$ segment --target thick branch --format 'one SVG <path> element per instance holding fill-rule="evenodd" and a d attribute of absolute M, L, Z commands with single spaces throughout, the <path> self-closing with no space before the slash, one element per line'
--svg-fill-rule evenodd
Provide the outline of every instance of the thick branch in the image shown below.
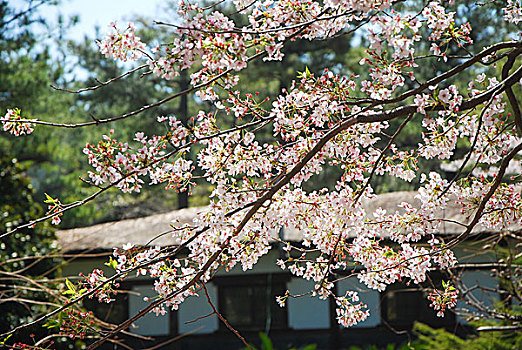
<path fill-rule="evenodd" d="M 509 102 L 513 110 L 514 117 L 515 123 L 520 134 L 522 134 L 522 117 L 520 109 L 520 106 L 511 86 L 506 89 L 506 93 Z M 518 49 L 509 53 L 507 57 L 508 57 L 507 61 L 504 65 L 502 69 L 502 79 L 506 79 L 517 57 L 522 53 L 522 49 Z"/>
<path fill-rule="evenodd" d="M 490 99 L 492 95 L 497 94 L 504 91 L 518 82 L 522 77 L 522 66 L 501 82 L 488 90 L 487 90 L 473 98 L 463 101 L 459 108 L 460 111 L 468 110 L 474 108 Z M 387 111 L 360 116 L 358 120 L 362 123 L 369 123 L 387 121 L 409 115 L 409 114 L 417 112 L 417 106 L 413 105 L 407 105 Z M 439 104 L 437 105 L 425 108 L 426 112 L 435 111 L 441 111 L 446 109 L 446 107 Z"/>

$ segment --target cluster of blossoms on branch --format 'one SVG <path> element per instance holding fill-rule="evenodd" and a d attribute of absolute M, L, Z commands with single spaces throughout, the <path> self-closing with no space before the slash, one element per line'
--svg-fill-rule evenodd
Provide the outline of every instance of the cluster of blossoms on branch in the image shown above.
<path fill-rule="evenodd" d="M 126 29 L 122 33 L 117 26 L 117 21 L 110 24 L 112 31 L 105 39 L 98 43 L 101 53 L 108 57 L 112 57 L 123 61 L 132 60 L 136 60 L 142 57 L 145 46 L 141 41 L 140 38 L 135 35 L 135 27 L 133 23 L 129 23 Z"/>
<path fill-rule="evenodd" d="M 81 311 L 74 309 L 69 309 L 63 313 L 61 318 L 59 335 L 66 336 L 72 339 L 77 339 L 75 338 L 83 339 L 89 334 L 94 334 L 96 333 L 94 316 L 92 312 L 87 312 Z"/>
<path fill-rule="evenodd" d="M 358 279 L 369 288 L 381 291 L 394 282 L 424 283 L 431 268 L 452 268 L 458 260 L 450 249 L 457 242 L 438 236 L 443 218 L 437 216 L 455 201 L 467 216 L 462 237 L 467 237 L 478 223 L 500 230 L 516 222 L 522 215 L 519 187 L 513 184 L 498 184 L 522 149 L 519 122 L 506 112 L 505 93 L 522 79 L 521 67 L 499 78 L 484 76 L 482 65 L 493 64 L 504 49 L 520 54 L 522 43 L 514 41 L 499 44 L 455 61 L 456 68 L 422 82 L 415 69 L 426 60 L 453 59 L 445 53 L 471 44 L 469 23 L 455 24 L 456 12 L 449 11 L 445 1 L 432 1 L 417 13 L 402 13 L 394 10 L 392 1 L 350 1 L 268 0 L 247 2 L 235 1 L 236 11 L 247 16 L 249 25 L 239 28 L 232 18 L 212 7 L 204 8 L 182 0 L 179 9 L 181 24 L 173 26 L 173 41 L 156 46 L 148 59 L 151 72 L 165 79 L 173 79 L 182 70 L 194 68 L 190 81 L 201 100 L 213 101 L 214 113 L 202 111 L 191 118 L 192 125 L 184 125 L 171 115 L 158 118 L 168 129 L 162 136 L 137 132 L 131 144 L 116 140 L 113 130 L 97 144 L 87 144 L 84 150 L 93 169 L 89 174 L 91 183 L 102 190 L 113 185 L 125 192 L 139 192 L 147 177 L 151 184 L 166 183 L 168 189 L 189 190 L 194 186 L 196 169 L 212 187 L 210 206 L 198 214 L 192 225 L 173 224 L 173 234 L 181 246 L 188 249 L 188 255 L 182 259 L 156 247 L 116 249 L 110 265 L 125 276 L 130 270 L 153 277 L 158 298 L 152 301 L 156 313 L 165 313 L 166 308 L 176 309 L 185 298 L 193 296 L 218 270 L 239 267 L 249 270 L 272 248 L 273 241 L 280 241 L 288 255 L 276 263 L 294 275 L 316 282 L 312 297 L 336 299 L 338 322 L 347 327 L 366 320 L 370 312 L 354 291 L 348 291 L 342 296 L 335 295 L 334 276 L 338 271 L 357 271 Z M 254 59 L 282 60 L 282 47 L 292 39 L 325 40 L 359 27 L 364 27 L 370 45 L 360 63 L 368 68 L 367 80 L 350 73 L 345 76 L 328 71 L 313 73 L 307 69 L 270 104 L 255 93 L 243 93 L 234 89 L 239 82 L 238 73 Z M 390 213 L 383 209 L 368 212 L 364 204 L 376 196 L 371 179 L 386 175 L 408 182 L 419 181 L 415 202 L 403 202 Z M 122 33 L 115 28 L 100 44 L 102 54 L 122 60 L 141 58 L 147 47 L 135 36 L 132 24 Z M 451 182 L 435 172 L 420 173 L 417 161 L 435 159 L 459 164 L 458 172 L 466 175 Z M 423 129 L 420 142 L 410 150 L 398 149 L 396 137 L 414 118 Z M 330 166 L 342 172 L 333 187 L 307 191 L 302 188 Z M 456 292 L 446 283 L 443 290 L 429 297 L 439 316 L 455 305 Z M 448 81 L 473 65 L 481 67 L 464 88 Z M 277 236 L 280 229 L 301 231 L 304 247 L 297 247 Z M 508 2 L 506 20 L 517 23 L 516 3 Z M 462 148 L 467 152 L 461 160 L 455 156 Z M 434 55 L 416 57 L 430 48 Z M 282 305 L 292 291 L 277 299 Z M 402 121 L 400 128 L 392 125 L 394 118 Z M 190 152 L 197 154 L 190 160 L 186 155 Z M 88 278 L 103 279 L 98 273 Z"/>
<path fill-rule="evenodd" d="M 48 215 L 52 215 L 51 223 L 55 225 L 57 225 L 61 223 L 61 218 L 60 218 L 63 214 L 63 206 L 60 200 L 56 198 L 53 198 L 47 194 L 45 194 L 47 199 L 43 202 L 48 205 L 48 210 L 46 214 Z"/>
<path fill-rule="evenodd" d="M 193 166 L 191 160 L 186 160 L 183 156 L 187 149 L 183 143 L 188 132 L 174 116 L 169 117 L 159 117 L 158 122 L 165 124 L 170 131 L 165 135 L 159 136 L 155 135 L 149 138 L 142 132 L 136 132 L 134 140 L 138 146 L 133 148 L 127 143 L 120 142 L 113 136 L 114 130 L 110 130 L 109 135 L 104 135 L 102 140 L 96 145 L 87 144 L 83 151 L 88 157 L 89 164 L 96 170 L 89 172 L 89 177 L 95 186 L 100 186 L 107 183 L 113 184 L 123 192 L 139 192 L 144 182 L 139 176 L 149 175 L 152 184 L 167 182 L 167 188 L 173 188 L 177 190 L 185 190 L 188 185 L 195 185 L 191 182 Z M 163 160 L 168 159 L 165 149 L 169 144 L 177 149 L 168 155 L 175 154 L 177 159 L 172 162 Z"/>
<path fill-rule="evenodd" d="M 444 290 L 442 291 L 435 290 L 427 297 L 431 302 L 431 307 L 438 311 L 436 316 L 444 317 L 445 311 L 448 309 L 455 307 L 457 302 L 458 290 L 450 284 L 443 281 L 443 286 Z"/>
<path fill-rule="evenodd" d="M 505 20 L 511 22 L 515 24 L 519 24 L 522 20 L 522 2 L 519 0 L 507 0 L 506 7 L 502 9 L 504 10 L 505 16 L 504 15 Z"/>
<path fill-rule="evenodd" d="M 19 342 L 15 343 L 8 347 L 9 349 L 10 350 L 43 350 L 52 349 L 51 347 L 56 343 L 52 340 L 51 340 L 44 346 L 37 345 L 36 335 L 34 334 L 30 334 L 29 337 L 35 344 L 36 345 L 27 344 L 23 342 Z M 6 343 L 2 344 L 3 345 Z"/>
<path fill-rule="evenodd" d="M 3 130 L 12 134 L 16 136 L 27 135 L 31 134 L 34 130 L 35 124 L 30 121 L 23 120 L 21 114 L 21 110 L 18 108 L 14 108 L 12 109 L 8 109 L 6 114 L 0 118 L 0 122 L 2 123 Z"/>
<path fill-rule="evenodd" d="M 481 112 L 463 113 L 464 97 L 456 85 L 438 88 L 437 84 L 419 90 L 413 97 L 412 113 L 420 113 L 425 131 L 417 150 L 399 151 L 394 144 L 384 151 L 376 146 L 390 125 L 385 119 L 341 127 L 351 118 L 371 118 L 381 112 L 354 101 L 378 104 L 404 92 L 407 77 L 415 82 L 415 44 L 422 41 L 421 29 L 425 25 L 431 32 L 429 37 L 435 56 L 444 57 L 439 48 L 471 44 L 469 24 L 455 25 L 455 12 L 447 12 L 442 2 L 430 2 L 419 15 L 387 11 L 392 2 L 309 2 L 291 1 L 267 2 L 237 8 L 249 16 L 250 26 L 239 29 L 225 14 L 182 1 L 179 13 L 185 22 L 175 26 L 174 33 L 177 37 L 172 44 L 158 45 L 149 64 L 152 71 L 168 80 L 198 62 L 203 67 L 191 75 L 193 86 L 203 85 L 198 96 L 214 101 L 218 113 L 200 112 L 189 129 L 170 119 L 175 141 L 168 143 L 164 136 L 147 136 L 137 132 L 135 140 L 143 146 L 132 152 L 130 147 L 107 135 L 97 146 L 89 145 L 84 149 L 96 171 L 89 173 L 95 184 L 113 183 L 124 191 L 138 191 L 144 181 L 139 178 L 149 174 L 152 183 L 168 181 L 168 188 L 187 188 L 193 186 L 192 173 L 197 165 L 214 188 L 210 207 L 199 215 L 192 226 L 176 227 L 175 236 L 183 245 L 186 241 L 190 252 L 184 260 L 161 260 L 158 247 L 131 254 L 129 250 L 116 250 L 117 271 L 139 266 L 151 258 L 156 262 L 137 271 L 155 278 L 155 289 L 160 297 L 166 297 L 173 291 L 181 291 L 154 310 L 162 314 L 166 307 L 176 308 L 186 297 L 196 294 L 199 284 L 209 280 L 214 272 L 223 266 L 228 270 L 238 264 L 248 270 L 270 249 L 274 234 L 282 227 L 301 230 L 305 247 L 320 249 L 320 257 L 310 258 L 306 251 L 291 255 L 295 248 L 288 244 L 288 259 L 279 260 L 278 265 L 293 274 L 317 282 L 313 296 L 336 298 L 339 323 L 348 326 L 363 321 L 369 314 L 354 291 L 340 297 L 334 296 L 329 276 L 333 270 L 350 269 L 351 261 L 363 267 L 358 279 L 370 288 L 382 290 L 395 281 L 406 280 L 418 284 L 426 281 L 428 271 L 434 267 L 447 268 L 455 265 L 456 258 L 437 234 L 442 221 L 435 215 L 446 207 L 451 198 L 468 199 L 477 206 L 479 196 L 488 192 L 491 184 L 485 176 L 451 184 L 437 173 L 421 174 L 417 198 L 421 207 L 405 202 L 393 213 L 376 210 L 372 219 L 361 204 L 374 196 L 367 174 L 390 175 L 408 181 L 417 177 L 417 158 L 448 160 L 453 157 L 459 139 L 476 139 L 473 151 L 476 164 L 495 164 L 519 143 L 514 125 L 507 129 L 503 126 L 504 110 L 501 92 L 495 93 Z M 369 66 L 370 80 L 357 81 L 354 75 L 346 77 L 327 71 L 318 75 L 306 71 L 267 108 L 252 95 L 243 96 L 231 89 L 238 81 L 234 72 L 244 69 L 251 58 L 264 52 L 266 59 L 282 59 L 281 49 L 287 40 L 327 38 L 347 28 L 354 19 L 371 23 L 368 36 L 371 45 L 361 63 Z M 306 192 L 300 187 L 327 166 L 337 166 L 344 172 L 335 189 Z M 499 82 L 491 77 L 488 83 L 480 76 L 470 83 L 471 98 L 499 89 Z M 298 168 L 286 182 L 271 194 L 269 206 L 257 205 L 256 211 L 237 209 L 258 204 L 297 163 Z M 253 129 L 268 124 L 273 125 L 273 137 L 282 141 L 260 144 Z M 218 118 L 219 111 L 254 127 L 223 129 Z M 440 316 L 455 303 L 452 294 L 432 301 Z M 195 143 L 202 145 L 195 165 L 181 157 Z M 520 207 L 502 210 L 502 225 L 507 225 L 519 215 Z M 169 145 L 178 159 L 173 162 L 163 160 Z M 488 207 L 492 214 L 504 203 L 490 200 Z M 119 58 L 118 46 L 104 45 L 115 49 L 103 53 Z M 430 247 L 414 245 L 425 237 Z M 398 243 L 398 247 L 388 245 L 384 236 Z M 282 305 L 287 295 L 278 299 Z"/>

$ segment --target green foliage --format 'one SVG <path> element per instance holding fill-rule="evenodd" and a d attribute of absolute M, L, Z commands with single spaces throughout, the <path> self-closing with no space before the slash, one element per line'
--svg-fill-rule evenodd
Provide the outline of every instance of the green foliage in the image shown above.
<path fill-rule="evenodd" d="M 436 329 L 416 321 L 413 330 L 416 339 L 410 343 L 398 344 L 389 344 L 384 347 L 378 347 L 374 345 L 370 345 L 362 347 L 352 346 L 347 349 L 352 350 L 444 350 L 515 350 L 522 349 L 522 334 L 516 331 L 502 332 L 481 332 L 477 335 L 471 335 L 467 338 L 462 338 L 444 329 Z"/>
<path fill-rule="evenodd" d="M 352 346 L 347 349 L 349 350 L 381 350 L 379 349 L 386 350 L 410 350 L 414 348 L 411 345 L 407 344 L 398 345 L 394 344 L 387 344 L 386 346 L 382 348 L 378 348 L 377 346 L 373 345 L 366 346 L 363 348 L 356 346 Z"/>
<path fill-rule="evenodd" d="M 4 114 L 8 108 L 19 107 L 26 117 L 69 123 L 92 121 L 91 115 L 100 118 L 114 116 L 151 102 L 160 97 L 157 85 L 161 83 L 158 79 L 140 79 L 138 74 L 123 82 L 112 84 L 104 89 L 80 96 L 53 90 L 49 85 L 62 86 L 72 89 L 98 84 L 95 79 L 105 80 L 122 73 L 124 69 L 118 66 L 111 60 L 102 59 L 92 39 L 65 48 L 65 42 L 57 38 L 51 49 L 49 40 L 43 40 L 48 30 L 38 12 L 43 6 L 56 5 L 57 1 L 45 1 L 37 2 L 27 1 L 16 8 L 6 1 L 0 1 L 0 113 Z M 0 146 L 10 158 L 16 157 L 32 180 L 35 191 L 34 197 L 37 202 L 45 202 L 46 193 L 66 204 L 93 194 L 93 189 L 79 180 L 80 176 L 85 177 L 89 167 L 82 150 L 87 142 L 98 142 L 100 129 L 96 128 L 61 129 L 38 126 L 32 136 L 29 148 L 26 137 L 14 137 L 5 133 L 0 133 Z M 119 191 L 113 190 L 104 194 L 96 205 L 85 205 L 63 215 L 61 228 L 87 225 L 98 222 L 121 219 L 125 215 L 149 215 L 165 209 L 165 204 L 159 198 L 174 204 L 175 195 L 158 196 L 157 190 L 140 195 L 122 196 Z M 139 118 L 130 119 L 119 125 L 118 136 L 125 141 L 131 140 L 136 130 L 155 132 L 157 115 L 172 113 L 177 108 L 174 103 L 144 114 Z M 76 71 L 67 75 L 72 78 L 79 67 L 89 72 L 88 79 L 71 84 L 64 80 L 65 68 L 58 55 L 69 57 L 71 61 L 77 60 Z M 54 33 L 66 31 L 65 21 L 61 20 L 61 28 L 52 28 Z M 150 206 L 143 211 L 134 209 L 146 201 Z M 39 216 L 42 212 L 37 215 L 32 215 L 32 219 Z M 111 126 L 105 126 L 107 133 Z"/>
<path fill-rule="evenodd" d="M 42 119 L 63 116 L 74 102 L 72 96 L 55 93 L 50 87 L 51 83 L 55 85 L 64 72 L 62 64 L 50 54 L 51 49 L 44 40 L 47 28 L 37 12 L 44 6 L 56 5 L 57 1 L 28 1 L 20 2 L 17 7 L 10 6 L 9 2 L 0 1 L 0 114 L 5 114 L 7 109 L 16 107 L 21 109 L 25 117 Z M 49 192 L 55 197 L 57 188 L 61 189 L 70 188 L 68 174 L 76 165 L 71 156 L 71 149 L 64 144 L 69 138 L 57 135 L 62 130 L 53 130 L 45 127 L 36 129 L 31 136 L 30 148 L 25 137 L 18 138 L 4 132 L 0 133 L 0 146 L 4 151 L 3 156 L 16 158 L 31 178 L 36 191 L 34 195 L 37 202 L 42 202 L 44 197 L 43 192 Z M 40 34 L 36 34 L 37 29 Z"/>
<path fill-rule="evenodd" d="M 260 332 L 259 334 L 260 340 L 261 338 L 262 344 L 261 349 L 264 350 L 274 350 L 272 342 L 266 333 L 262 332 Z"/>
<path fill-rule="evenodd" d="M 29 178 L 22 167 L 16 159 L 12 159 L 5 154 L 0 147 L 0 187 L 2 190 L 0 193 L 0 226 L 4 232 L 8 231 L 20 224 L 25 223 L 43 213 L 42 208 L 33 200 L 33 191 Z M 30 256 L 36 254 L 41 256 L 53 252 L 55 248 L 53 241 L 55 239 L 53 231 L 48 225 L 42 224 L 32 228 L 23 230 L 2 239 L 1 248 L 2 248 L 0 261 L 4 262 L 11 258 Z M 9 263 L 3 268 L 13 271 L 26 268 L 29 264 L 21 260 Z M 31 243 L 38 243 L 34 247 Z M 35 270 L 35 273 L 40 272 Z"/>
<path fill-rule="evenodd" d="M 413 344 L 414 349 L 425 350 L 437 349 L 444 350 L 514 350 L 522 348 L 522 333 L 517 331 L 503 332 L 481 332 L 475 336 L 471 336 L 467 339 L 463 339 L 443 329 L 433 329 L 426 325 L 417 322 L 414 327 L 414 331 L 418 338 Z"/>
<path fill-rule="evenodd" d="M 58 259 L 45 257 L 49 255 L 55 253 L 57 249 L 54 232 L 47 224 L 40 224 L 33 228 L 24 229 L 2 239 L 0 246 L 0 275 L 2 279 L 2 284 L 0 288 L 0 298 L 5 300 L 0 304 L 0 333 L 8 330 L 10 326 L 31 320 L 31 318 L 47 309 L 45 303 L 48 299 L 43 291 L 38 291 L 41 283 L 46 284 L 45 280 L 55 276 Z M 16 160 L 8 157 L 0 146 L 0 224 L 1 232 L 5 232 L 42 214 L 42 208 L 33 199 L 33 190 L 24 169 Z M 23 272 L 24 278 L 18 278 Z M 35 302 L 26 302 L 31 299 Z"/>
<path fill-rule="evenodd" d="M 56 1 L 25 2 L 18 10 L 10 6 L 7 1 L 0 1 L 0 113 L 4 114 L 7 108 L 21 107 L 26 115 L 33 115 L 45 110 L 48 113 L 53 113 L 53 106 L 57 109 L 54 98 L 49 92 L 49 84 L 59 67 L 52 68 L 50 64 L 50 56 L 45 46 L 38 47 L 38 36 L 33 33 L 35 25 L 44 25 L 35 12 L 39 7 L 55 4 Z M 54 230 L 46 223 L 23 229 L 3 238 L 0 243 L 0 300 L 0 334 L 17 325 L 28 322 L 49 310 L 52 300 L 45 289 L 52 285 L 48 282 L 57 275 L 60 259 L 51 256 L 58 251 Z M 47 158 L 45 138 L 42 133 L 37 133 L 33 142 L 34 147 L 28 147 L 26 142 L 2 133 L 0 137 L 0 232 L 5 233 L 46 213 L 34 197 L 34 190 L 29 176 L 30 168 Z M 21 340 L 28 336 L 27 332 L 47 334 L 45 330 L 38 328 L 19 333 L 9 342 Z"/>
<path fill-rule="evenodd" d="M 276 347 L 275 349 L 271 340 L 266 333 L 260 331 L 259 336 L 259 337 L 261 341 L 261 346 L 259 350 L 276 350 Z M 287 349 L 290 350 L 316 350 L 317 346 L 314 344 L 309 344 L 298 348 L 294 347 Z M 250 343 L 250 347 L 254 350 L 258 350 L 256 347 L 251 344 Z M 241 350 L 247 350 L 250 349 L 246 347 Z"/>

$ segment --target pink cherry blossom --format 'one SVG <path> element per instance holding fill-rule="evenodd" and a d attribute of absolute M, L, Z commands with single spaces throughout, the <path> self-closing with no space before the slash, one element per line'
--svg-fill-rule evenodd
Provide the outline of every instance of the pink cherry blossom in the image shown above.
<path fill-rule="evenodd" d="M 34 131 L 35 123 L 30 122 L 33 120 L 24 121 L 21 115 L 21 111 L 18 107 L 13 109 L 8 109 L 4 117 L 0 117 L 0 121 L 3 126 L 3 130 L 12 134 L 16 136 L 27 135 L 31 134 Z"/>

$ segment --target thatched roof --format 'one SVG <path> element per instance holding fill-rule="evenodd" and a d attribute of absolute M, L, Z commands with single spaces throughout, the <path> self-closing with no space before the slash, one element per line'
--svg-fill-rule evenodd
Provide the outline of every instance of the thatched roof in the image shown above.
<path fill-rule="evenodd" d="M 76 251 L 96 248 L 98 249 L 111 250 L 115 247 L 122 247 L 124 244 L 131 243 L 137 246 L 144 246 L 152 239 L 157 236 L 172 229 L 170 225 L 176 218 L 182 224 L 193 224 L 193 218 L 205 207 L 195 207 L 191 208 L 181 209 L 168 212 L 135 219 L 129 219 L 99 224 L 91 226 L 59 231 L 56 232 L 59 243 L 65 251 Z M 166 234 L 154 240 L 153 245 L 165 246 L 178 244 L 171 234 Z"/>
<path fill-rule="evenodd" d="M 170 223 L 176 219 L 182 224 L 186 223 L 192 224 L 195 216 L 206 207 L 195 207 L 171 211 L 167 213 L 154 215 L 136 219 L 130 219 L 67 230 L 57 231 L 59 243 L 65 251 L 78 251 L 92 249 L 112 250 L 113 247 L 121 247 L 128 242 L 138 246 L 147 244 L 153 238 L 171 229 Z M 371 213 L 380 207 L 390 213 L 401 211 L 398 205 L 403 202 L 408 202 L 415 206 L 420 206 L 420 202 L 414 198 L 417 192 L 393 192 L 380 195 L 364 204 L 367 213 Z M 467 219 L 455 204 L 450 203 L 449 207 L 437 214 L 438 218 L 466 223 Z M 441 234 L 451 234 L 463 232 L 463 227 L 452 222 L 443 222 L 441 228 Z M 171 234 L 166 234 L 154 240 L 153 245 L 167 246 L 179 243 Z M 302 235 L 296 230 L 284 230 L 284 239 L 292 241 L 301 241 Z M 477 233 L 489 232 L 485 227 L 477 225 L 472 232 Z M 510 230 L 522 230 L 522 223 L 509 226 Z"/>

